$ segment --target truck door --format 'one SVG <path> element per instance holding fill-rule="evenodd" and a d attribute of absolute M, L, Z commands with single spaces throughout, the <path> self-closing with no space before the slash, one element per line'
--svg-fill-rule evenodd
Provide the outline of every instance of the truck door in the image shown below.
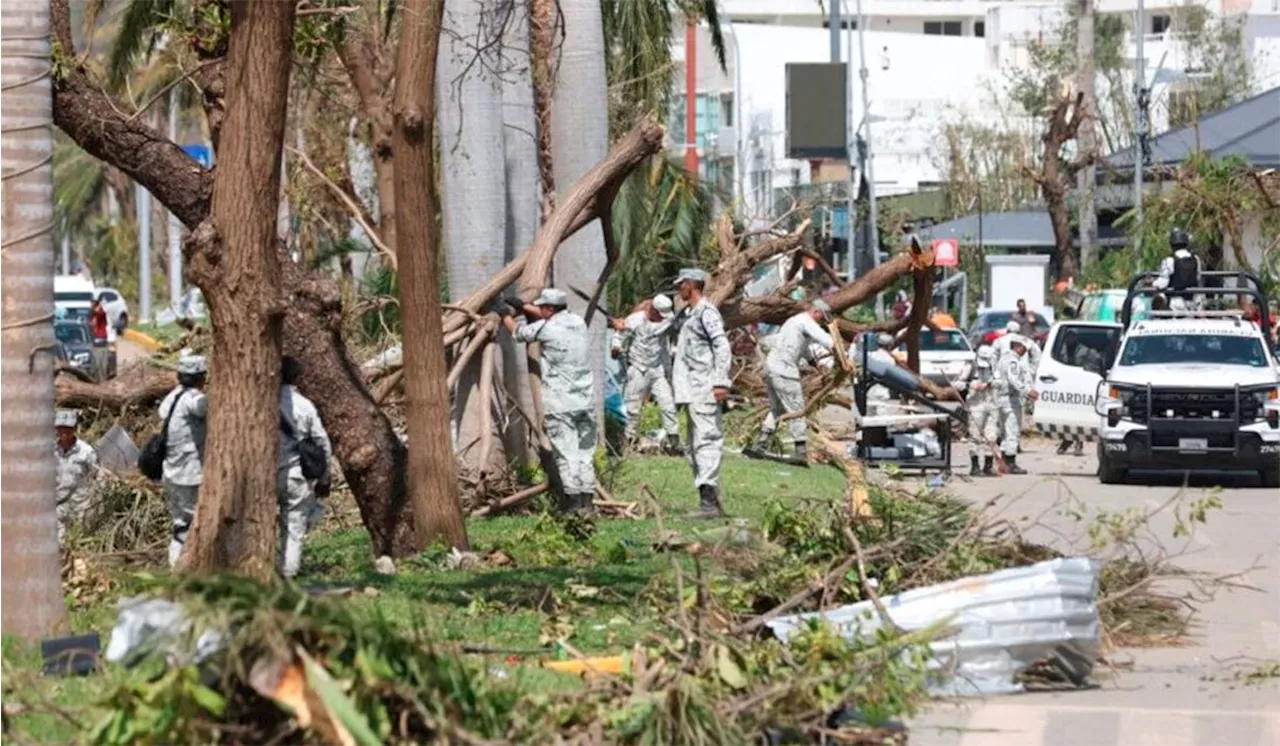
<path fill-rule="evenodd" d="M 1095 363 L 1091 368 L 1099 369 L 1110 359 L 1119 343 L 1121 328 L 1118 324 L 1099 322 L 1064 322 L 1053 325 L 1035 375 L 1034 386 L 1040 395 L 1034 406 L 1034 420 L 1037 430 L 1047 436 L 1079 435 L 1085 439 L 1096 439 L 1100 419 L 1094 409 L 1094 401 L 1101 376 L 1096 370 L 1086 370 L 1081 364 L 1092 359 Z"/>

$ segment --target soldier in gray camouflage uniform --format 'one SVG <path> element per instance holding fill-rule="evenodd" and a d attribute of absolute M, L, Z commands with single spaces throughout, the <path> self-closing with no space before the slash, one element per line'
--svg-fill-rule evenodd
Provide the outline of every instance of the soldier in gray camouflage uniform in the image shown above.
<path fill-rule="evenodd" d="M 710 518 L 724 515 L 719 493 L 718 480 L 723 453 L 722 408 L 730 387 L 731 351 L 720 312 L 702 294 L 709 276 L 702 269 L 681 269 L 675 284 L 685 307 L 679 332 L 674 364 L 673 385 L 676 405 L 684 407 L 688 415 L 688 452 L 694 474 L 694 481 L 699 493 L 699 507 L 690 517 Z"/>
<path fill-rule="evenodd" d="M 828 352 L 833 349 L 833 339 L 817 322 L 829 320 L 831 308 L 824 300 L 814 300 L 810 308 L 789 318 L 774 337 L 774 344 L 765 361 L 764 376 L 770 407 L 755 443 L 743 451 L 745 456 L 762 459 L 768 449 L 779 420 L 784 415 L 804 413 L 805 405 L 799 365 L 800 361 L 809 354 L 810 345 L 814 345 Z M 807 467 L 806 440 L 807 427 L 803 416 L 795 416 L 789 422 L 790 435 L 795 449 L 793 463 Z"/>
<path fill-rule="evenodd" d="M 296 390 L 295 383 L 301 372 L 301 364 L 294 358 L 285 355 L 282 359 L 282 382 L 279 405 L 282 420 L 289 426 L 281 428 L 278 456 L 277 495 L 280 511 L 279 525 L 280 543 L 277 563 L 283 577 L 294 577 L 299 571 L 305 535 L 319 519 L 322 509 L 317 500 L 328 497 L 331 485 L 330 475 L 326 474 L 312 484 L 303 474 L 298 442 L 308 439 L 323 450 L 327 462 L 332 456 L 330 440 L 313 403 Z"/>
<path fill-rule="evenodd" d="M 625 356 L 627 369 L 625 400 L 627 416 L 625 435 L 628 443 L 633 442 L 636 437 L 643 402 L 646 395 L 651 395 L 660 410 L 667 441 L 665 445 L 669 453 L 679 453 L 679 426 L 670 382 L 668 377 L 671 360 L 669 340 L 674 317 L 670 298 L 660 294 L 644 304 L 640 309 L 615 323 L 615 356 Z"/>
<path fill-rule="evenodd" d="M 173 532 L 169 550 L 169 567 L 176 566 L 184 548 L 188 532 L 194 519 L 199 490 L 202 479 L 206 428 L 207 398 L 203 391 L 207 377 L 207 363 L 202 355 L 186 355 L 179 360 L 178 369 L 179 386 L 170 392 L 160 404 L 159 415 L 162 421 L 172 413 L 166 439 L 167 450 L 163 466 L 163 483 L 173 523 Z"/>
<path fill-rule="evenodd" d="M 78 410 L 60 409 L 55 414 L 55 432 L 56 436 L 55 455 L 57 460 L 56 483 L 57 514 L 59 523 L 59 543 L 63 542 L 68 526 L 80 520 L 90 506 L 93 482 L 99 471 L 99 460 L 96 450 L 90 445 L 77 437 Z"/>
<path fill-rule="evenodd" d="M 596 481 L 594 458 L 597 438 L 590 340 L 584 319 L 567 309 L 567 297 L 563 291 L 547 287 L 531 304 L 524 305 L 521 317 L 508 312 L 503 318 L 504 325 L 518 342 L 541 343 L 541 381 L 546 433 L 552 444 L 565 495 L 557 496 L 561 512 L 589 512 L 592 508 Z"/>

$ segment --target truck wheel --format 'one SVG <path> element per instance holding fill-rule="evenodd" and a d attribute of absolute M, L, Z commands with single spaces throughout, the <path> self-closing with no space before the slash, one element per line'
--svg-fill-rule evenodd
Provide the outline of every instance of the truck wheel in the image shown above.
<path fill-rule="evenodd" d="M 1102 484 L 1113 485 L 1124 484 L 1127 473 L 1126 470 L 1113 464 L 1110 459 L 1106 456 L 1101 442 L 1099 442 L 1098 451 L 1098 462 L 1099 466 L 1098 473 L 1099 479 Z"/>
<path fill-rule="evenodd" d="M 1259 471 L 1259 474 L 1261 483 L 1264 488 L 1273 489 L 1280 488 L 1280 468 L 1272 468 Z"/>

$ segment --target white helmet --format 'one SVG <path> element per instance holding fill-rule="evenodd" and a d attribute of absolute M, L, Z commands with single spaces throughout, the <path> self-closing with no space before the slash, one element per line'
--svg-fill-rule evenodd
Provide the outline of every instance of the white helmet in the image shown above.
<path fill-rule="evenodd" d="M 976 352 L 976 363 L 978 368 L 989 368 L 995 363 L 995 349 L 989 345 L 981 345 Z"/>
<path fill-rule="evenodd" d="M 673 306 L 671 299 L 666 294 L 657 294 L 652 300 L 652 307 L 661 314 L 671 313 Z"/>
<path fill-rule="evenodd" d="M 1017 333 L 1021 330 L 1021 326 L 1018 322 L 1014 320 L 1010 320 L 1006 325 L 1005 330 L 1009 333 Z"/>

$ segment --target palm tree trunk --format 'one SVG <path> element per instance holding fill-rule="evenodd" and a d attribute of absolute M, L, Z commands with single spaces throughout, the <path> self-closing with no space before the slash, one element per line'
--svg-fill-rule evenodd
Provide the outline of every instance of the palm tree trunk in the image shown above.
<path fill-rule="evenodd" d="M 462 550 L 469 546 L 458 497 L 458 487 L 448 425 L 450 402 L 447 386 L 439 287 L 439 232 L 437 227 L 438 199 L 436 194 L 434 141 L 436 66 L 443 0 L 408 0 L 404 3 L 398 55 L 393 134 L 396 197 L 400 207 L 396 217 L 402 248 L 398 255 L 400 302 L 403 338 L 413 343 L 404 345 L 404 374 L 408 439 L 407 482 L 415 518 L 417 544 L 421 550 L 438 538 Z"/>
<path fill-rule="evenodd" d="M 540 211 L 541 221 L 546 223 L 555 204 L 555 178 L 553 170 L 551 108 L 555 82 L 556 0 L 529 0 L 529 27 L 534 106 L 536 125 L 536 139 L 541 190 Z"/>
<path fill-rule="evenodd" d="M 54 488 L 56 467 L 52 443 L 54 400 L 52 363 L 53 325 L 52 280 L 54 273 L 52 155 L 50 8 L 46 0 L 13 0 L 5 4 L 1 34 L 4 41 L 2 69 L 3 153 L 5 179 L 0 237 L 4 247 L 0 283 L 3 307 L 0 359 L 3 363 L 3 406 L 0 417 L 0 553 L 2 568 L 3 632 L 31 639 L 47 636 L 65 626 L 67 617 L 62 595 Z"/>
<path fill-rule="evenodd" d="M 564 37 L 560 45 L 560 60 L 556 72 L 551 115 L 552 146 L 555 181 L 560 184 L 574 184 L 607 154 L 608 146 L 608 113 L 607 82 L 601 8 L 599 0 L 561 0 L 560 5 L 564 20 Z M 554 271 L 555 285 L 568 292 L 570 309 L 582 315 L 587 304 L 581 294 L 591 295 L 607 260 L 603 234 L 598 220 L 566 241 L 557 252 Z M 598 420 L 603 414 L 603 394 L 605 351 L 605 320 L 603 314 L 596 314 L 589 327 L 593 355 L 592 362 Z M 605 431 L 602 422 L 598 431 L 602 436 Z"/>
<path fill-rule="evenodd" d="M 506 224 L 504 206 L 506 193 L 500 48 L 490 38 L 501 31 L 498 0 L 452 0 L 444 12 L 444 26 L 439 50 L 436 93 L 439 109 L 442 223 L 451 298 L 465 298 L 479 288 L 505 265 Z M 481 462 L 481 444 L 487 436 L 500 446 L 502 442 L 496 426 L 502 419 L 494 415 L 495 401 L 481 401 L 480 374 L 484 355 L 475 355 L 458 380 L 454 397 L 453 414 L 459 468 L 464 474 L 501 473 L 506 461 L 502 447 L 490 448 L 486 464 Z"/>
<path fill-rule="evenodd" d="M 504 263 L 509 262 L 533 242 L 540 222 L 538 132 L 537 118 L 535 114 L 528 5 L 522 0 L 503 0 L 502 15 L 510 14 L 503 46 L 504 71 L 502 89 L 506 183 L 506 233 Z M 518 399 L 525 412 L 534 411 L 529 384 L 527 359 L 504 331 L 498 337 L 502 352 L 504 382 L 507 392 Z M 524 424 L 513 418 L 505 433 L 508 460 L 529 462 L 533 457 Z"/>

